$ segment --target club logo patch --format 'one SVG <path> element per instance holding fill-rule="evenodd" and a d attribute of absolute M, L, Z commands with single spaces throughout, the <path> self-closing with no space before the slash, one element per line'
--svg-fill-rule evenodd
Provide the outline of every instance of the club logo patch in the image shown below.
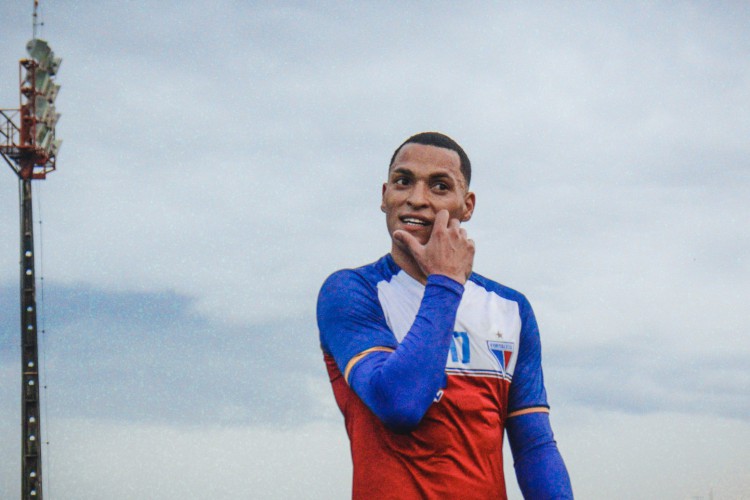
<path fill-rule="evenodd" d="M 488 347 L 499 363 L 502 373 L 506 374 L 507 369 L 514 351 L 514 343 L 505 341 L 487 341 Z"/>

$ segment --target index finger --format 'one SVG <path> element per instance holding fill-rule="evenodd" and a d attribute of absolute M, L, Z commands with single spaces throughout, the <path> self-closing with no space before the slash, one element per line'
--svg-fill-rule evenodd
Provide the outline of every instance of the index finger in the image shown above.
<path fill-rule="evenodd" d="M 434 225 L 441 228 L 447 228 L 450 218 L 449 213 L 445 208 L 437 212 Z"/>

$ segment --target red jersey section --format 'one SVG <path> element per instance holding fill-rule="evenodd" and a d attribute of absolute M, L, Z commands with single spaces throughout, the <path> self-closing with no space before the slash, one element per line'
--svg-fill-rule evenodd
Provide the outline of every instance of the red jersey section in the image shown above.
<path fill-rule="evenodd" d="M 504 422 L 507 412 L 509 382 L 501 378 L 449 374 L 443 396 L 438 402 L 433 403 L 416 430 L 410 433 L 398 434 L 388 430 L 349 387 L 332 357 L 326 354 L 325 360 L 336 401 L 344 416 L 354 465 L 353 499 L 415 499 L 432 498 L 479 499 L 506 499 L 502 454 Z"/>

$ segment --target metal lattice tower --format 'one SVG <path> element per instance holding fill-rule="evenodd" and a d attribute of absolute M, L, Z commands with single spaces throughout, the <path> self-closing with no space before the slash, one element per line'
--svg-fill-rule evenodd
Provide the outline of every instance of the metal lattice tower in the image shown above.
<path fill-rule="evenodd" d="M 47 173 L 55 170 L 56 158 L 61 142 L 55 136 L 55 127 L 60 115 L 55 111 L 54 102 L 60 87 L 55 82 L 54 78 L 62 60 L 54 56 L 46 41 L 34 37 L 25 47 L 32 59 L 20 59 L 19 66 L 20 107 L 16 109 L 0 109 L 0 154 L 19 179 L 20 219 L 20 278 L 22 389 L 21 394 L 22 416 L 21 499 L 26 500 L 43 498 L 42 485 L 42 452 L 38 349 L 35 263 L 32 206 L 32 181 L 45 179 Z"/>

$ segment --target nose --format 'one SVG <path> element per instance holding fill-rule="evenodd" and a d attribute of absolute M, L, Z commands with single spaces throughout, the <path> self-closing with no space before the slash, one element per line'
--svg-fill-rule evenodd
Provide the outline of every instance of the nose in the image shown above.
<path fill-rule="evenodd" d="M 423 182 L 417 182 L 410 191 L 407 200 L 408 205 L 414 208 L 425 208 L 428 204 L 428 194 L 429 187 Z"/>

